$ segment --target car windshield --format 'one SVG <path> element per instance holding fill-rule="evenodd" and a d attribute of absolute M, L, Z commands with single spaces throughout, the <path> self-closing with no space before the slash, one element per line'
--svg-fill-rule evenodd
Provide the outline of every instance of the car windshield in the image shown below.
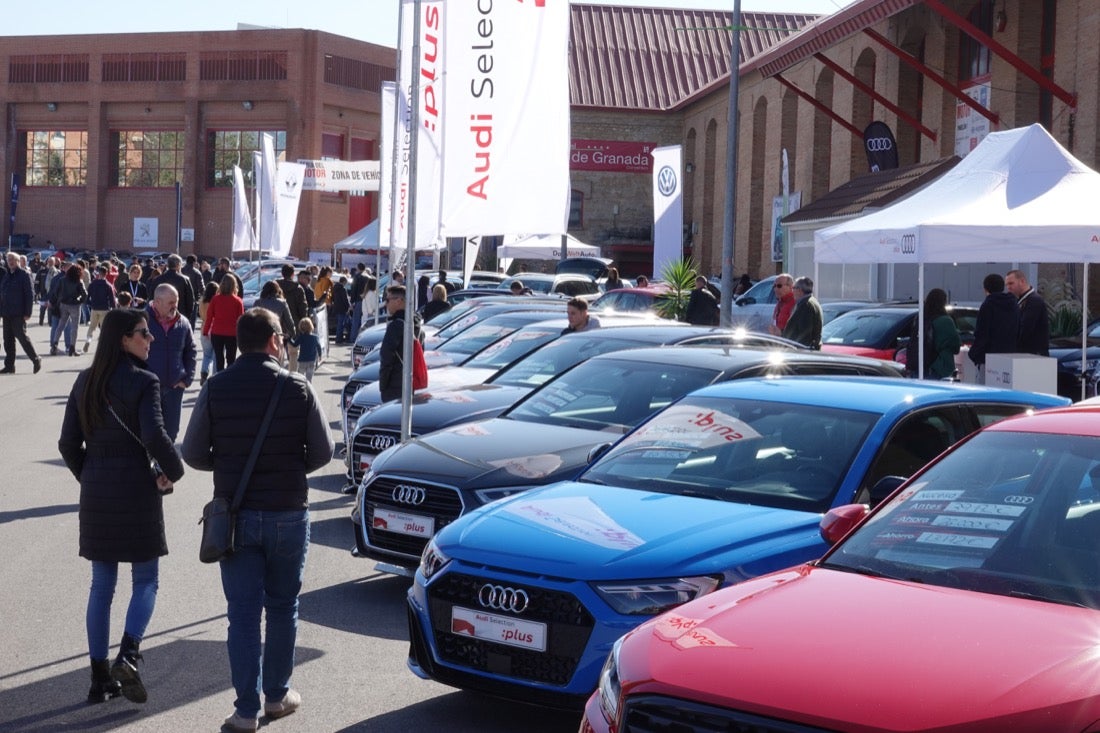
<path fill-rule="evenodd" d="M 822 565 L 924 583 L 1100 608 L 1100 439 L 1053 434 L 989 431 L 978 435 L 939 462 L 895 498 L 833 552 Z"/>
<path fill-rule="evenodd" d="M 512 325 L 494 324 L 487 322 L 473 325 L 439 346 L 437 350 L 449 353 L 471 354 L 479 351 L 495 341 L 515 331 L 517 326 Z"/>
<path fill-rule="evenodd" d="M 463 317 L 472 310 L 482 307 L 475 299 L 469 299 L 456 304 L 450 309 L 443 311 L 424 321 L 425 324 L 429 324 L 437 327 L 444 326 Z"/>
<path fill-rule="evenodd" d="M 687 367 L 669 364 L 654 364 L 625 360 L 598 359 L 583 363 L 543 386 L 528 399 L 505 414 L 508 419 L 624 434 L 650 415 L 691 391 L 708 384 L 716 378 L 718 372 L 713 369 Z"/>
<path fill-rule="evenodd" d="M 871 312 L 859 310 L 850 312 L 833 319 L 822 327 L 822 344 L 828 344 L 855 346 L 872 346 L 884 343 L 902 320 L 912 315 L 910 311 L 900 309 L 896 312 Z"/>
<path fill-rule="evenodd" d="M 564 338 L 553 341 L 538 349 L 519 361 L 496 374 L 488 382 L 498 385 L 533 388 L 542 384 L 576 364 L 598 354 L 646 345 L 638 340 L 612 336 L 603 337 L 601 333 L 601 338 Z"/>
<path fill-rule="evenodd" d="M 826 407 L 810 407 L 777 402 L 688 396 L 630 434 L 580 476 L 581 481 L 769 507 L 819 513 L 828 510 L 844 475 L 877 416 L 869 413 Z"/>
<path fill-rule="evenodd" d="M 462 364 L 467 367 L 500 369 L 529 353 L 540 346 L 557 338 L 561 333 L 561 328 L 528 327 L 519 330 L 505 337 L 490 345 Z"/>

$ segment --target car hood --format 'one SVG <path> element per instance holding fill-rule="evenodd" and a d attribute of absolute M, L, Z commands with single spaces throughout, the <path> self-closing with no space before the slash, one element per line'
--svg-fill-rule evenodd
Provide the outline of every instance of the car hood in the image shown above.
<path fill-rule="evenodd" d="M 630 680 L 650 680 L 630 692 L 663 694 L 832 729 L 850 731 L 1080 731 L 1098 718 L 1096 630 L 1100 615 L 1097 611 L 804 566 L 749 581 L 689 603 L 642 626 L 625 643 L 622 658 L 634 667 L 619 671 Z"/>
<path fill-rule="evenodd" d="M 493 374 L 494 370 L 435 364 L 428 360 L 429 371 L 428 378 L 428 390 L 440 391 L 479 383 Z M 366 383 L 352 398 L 352 402 L 358 406 L 369 407 L 381 404 L 380 390 L 377 385 L 380 367 L 378 363 L 365 365 L 356 371 L 352 378 Z M 395 424 L 400 424 L 398 420 Z"/>
<path fill-rule="evenodd" d="M 473 385 L 457 389 L 438 389 L 430 385 L 428 389 L 415 394 L 412 401 L 412 433 L 422 435 L 456 423 L 465 423 L 498 415 L 528 393 L 526 388 L 489 385 Z M 400 402 L 395 401 L 383 405 L 363 415 L 358 424 L 358 429 L 400 429 L 402 411 Z"/>
<path fill-rule="evenodd" d="M 744 578 L 798 562 L 794 560 L 776 565 L 776 558 L 800 555 L 802 561 L 821 555 L 826 547 L 818 532 L 820 515 L 575 482 L 562 482 L 489 504 L 447 526 L 436 538 L 444 554 L 470 562 L 521 569 L 525 573 L 590 580 L 678 577 L 687 574 L 730 574 Z"/>
<path fill-rule="evenodd" d="M 442 483 L 464 489 L 533 485 L 541 485 L 575 476 L 587 463 L 592 448 L 601 443 L 614 441 L 622 436 L 614 433 L 499 419 L 472 421 L 434 432 L 410 442 L 388 455 L 385 461 L 373 467 L 377 473 L 392 473 Z M 414 421 L 419 417 L 418 408 L 414 408 Z"/>
<path fill-rule="evenodd" d="M 893 361 L 895 349 L 882 349 L 865 346 L 852 346 L 836 344 L 822 344 L 821 351 L 823 352 L 859 356 L 879 359 Z"/>

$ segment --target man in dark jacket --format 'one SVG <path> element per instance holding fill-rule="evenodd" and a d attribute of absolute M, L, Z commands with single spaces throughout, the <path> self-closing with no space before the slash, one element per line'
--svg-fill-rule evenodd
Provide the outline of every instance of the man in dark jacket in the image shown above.
<path fill-rule="evenodd" d="M 403 380 L 403 353 L 405 328 L 406 288 L 402 285 L 392 285 L 386 288 L 386 307 L 389 318 L 380 349 L 379 389 L 383 402 L 402 398 Z M 414 336 L 421 340 L 420 318 L 414 314 Z"/>
<path fill-rule="evenodd" d="M 149 328 L 153 335 L 147 367 L 159 377 L 160 383 L 162 412 L 166 431 L 174 442 L 178 434 L 181 418 L 183 393 L 194 379 L 196 367 L 196 349 L 191 323 L 178 309 L 179 299 L 172 285 L 162 284 L 155 289 L 146 313 Z"/>
<path fill-rule="evenodd" d="M 278 398 L 271 423 L 245 490 L 236 521 L 235 551 L 219 562 L 229 624 L 227 643 L 231 675 L 236 694 L 235 711 L 224 722 L 230 730 L 256 730 L 261 707 L 260 692 L 266 697 L 262 708 L 268 718 L 279 718 L 296 711 L 302 696 L 289 686 L 294 664 L 299 599 L 309 539 L 309 523 L 307 474 L 325 466 L 332 458 L 334 445 L 325 415 L 311 386 L 300 374 L 289 373 Z M 182 446 L 183 460 L 196 469 L 213 471 L 214 495 L 232 501 L 279 377 L 283 334 L 277 318 L 269 311 L 255 307 L 245 312 L 237 322 L 237 343 L 242 352 L 233 365 L 211 377 L 200 391 Z M 261 616 L 266 611 L 266 637 L 261 645 Z"/>
<path fill-rule="evenodd" d="M 195 254 L 191 254 L 186 257 L 185 264 L 181 270 L 181 274 L 188 278 L 194 294 L 194 306 L 191 312 L 184 312 L 193 324 L 196 322 L 198 313 L 198 302 L 201 298 L 205 288 L 205 284 L 202 275 L 197 266 L 198 259 Z M 238 290 L 238 295 L 242 295 L 242 291 Z"/>
<path fill-rule="evenodd" d="M 1019 332 L 1019 310 L 1015 296 L 1005 291 L 1005 279 L 997 273 L 991 273 L 984 278 L 983 287 L 987 294 L 979 310 L 975 325 L 974 342 L 968 353 L 970 360 L 980 368 L 980 382 L 984 383 L 984 369 L 987 354 L 996 353 L 1012 353 L 1016 351 Z"/>
<path fill-rule="evenodd" d="M 115 289 L 107 278 L 108 274 L 108 267 L 102 264 L 96 268 L 93 280 L 88 288 L 88 301 L 91 311 L 85 343 L 83 349 L 84 353 L 88 352 L 91 345 L 93 335 L 96 329 L 100 327 L 107 313 L 118 305 Z"/>
<path fill-rule="evenodd" d="M 1016 351 L 1043 356 L 1049 356 L 1050 335 L 1048 310 L 1044 299 L 1030 286 L 1025 274 L 1021 270 L 1015 269 L 1008 272 L 1005 277 L 1005 286 L 1007 291 L 1017 298 L 1017 302 L 1020 312 L 1020 320 Z"/>
<path fill-rule="evenodd" d="M 0 317 L 3 323 L 4 367 L 0 370 L 0 374 L 14 374 L 16 357 L 15 344 L 17 340 L 32 362 L 34 374 L 41 370 L 41 362 L 26 331 L 26 325 L 32 314 L 34 301 L 33 286 L 30 273 L 20 267 L 19 255 L 9 251 L 6 258 L 7 272 L 0 280 Z"/>
<path fill-rule="evenodd" d="M 685 314 L 685 318 L 688 323 L 695 325 L 718 325 L 718 305 L 716 299 L 707 286 L 706 277 L 698 276 L 695 281 L 695 286 L 690 294 Z"/>
<path fill-rule="evenodd" d="M 820 350 L 823 315 L 820 305 L 813 295 L 813 279 L 804 276 L 796 279 L 793 284 L 793 289 L 796 299 L 795 306 L 781 335 L 785 338 L 798 342 L 812 349 Z"/>
<path fill-rule="evenodd" d="M 173 254 L 167 258 L 167 270 L 161 275 L 153 279 L 147 288 L 154 293 L 158 285 L 169 284 L 175 289 L 178 295 L 178 310 L 190 323 L 197 299 L 189 278 L 182 274 L 181 270 L 183 261 L 180 256 Z"/>
<path fill-rule="evenodd" d="M 295 270 L 293 265 L 286 264 L 281 267 L 282 278 L 276 281 L 281 289 L 295 327 L 301 319 L 309 316 L 305 292 L 295 278 Z M 290 371 L 297 371 L 297 365 L 298 347 L 291 345 L 287 345 L 288 362 L 287 366 Z"/>
<path fill-rule="evenodd" d="M 351 306 L 347 284 L 347 276 L 340 275 L 338 282 L 334 283 L 330 295 L 332 313 L 336 316 L 335 333 L 335 341 L 337 345 L 343 344 L 348 340 L 351 330 L 350 326 L 351 320 Z"/>

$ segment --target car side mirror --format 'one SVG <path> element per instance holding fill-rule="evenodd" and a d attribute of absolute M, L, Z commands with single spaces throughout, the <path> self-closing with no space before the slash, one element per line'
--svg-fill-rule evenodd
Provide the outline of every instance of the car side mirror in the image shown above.
<path fill-rule="evenodd" d="M 600 444 L 592 448 L 588 454 L 587 463 L 590 464 L 607 453 L 613 443 L 608 442 Z"/>
<path fill-rule="evenodd" d="M 906 477 L 891 475 L 879 479 L 871 489 L 869 499 L 869 503 L 871 507 L 876 506 L 884 500 L 906 481 Z"/>
<path fill-rule="evenodd" d="M 831 546 L 835 545 L 842 538 L 870 512 L 865 504 L 848 504 L 829 510 L 820 522 L 819 531 L 822 538 Z"/>

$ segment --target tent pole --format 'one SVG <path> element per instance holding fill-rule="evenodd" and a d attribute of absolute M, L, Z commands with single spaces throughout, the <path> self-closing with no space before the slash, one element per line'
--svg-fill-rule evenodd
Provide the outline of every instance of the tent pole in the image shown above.
<path fill-rule="evenodd" d="M 923 338 L 925 326 L 925 315 L 923 309 L 923 305 L 925 289 L 924 278 L 924 261 L 918 262 L 918 312 L 917 316 L 918 320 L 918 357 L 917 374 L 919 379 L 924 379 L 925 344 Z M 908 353 L 912 353 L 911 349 Z"/>
<path fill-rule="evenodd" d="M 1082 305 L 1082 315 L 1081 372 L 1080 376 L 1081 386 L 1081 399 L 1085 400 L 1087 386 L 1085 376 L 1086 372 L 1085 369 L 1087 361 L 1088 311 L 1088 287 L 1089 265 L 1087 260 L 1083 264 Z"/>

